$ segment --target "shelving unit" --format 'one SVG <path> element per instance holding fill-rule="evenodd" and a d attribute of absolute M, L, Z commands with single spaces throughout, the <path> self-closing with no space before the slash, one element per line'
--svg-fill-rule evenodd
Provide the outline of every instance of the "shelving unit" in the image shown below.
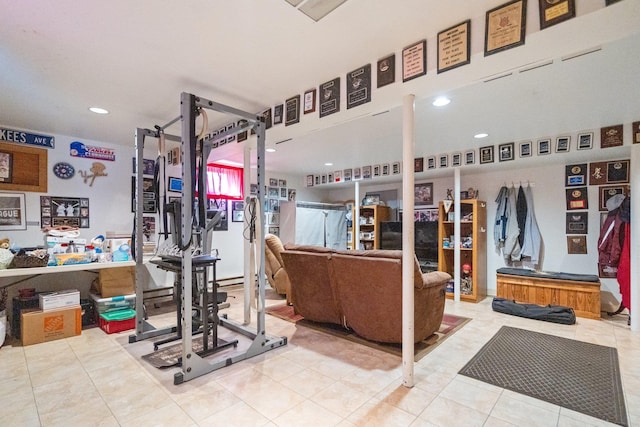
<path fill-rule="evenodd" d="M 390 217 L 390 209 L 388 206 L 374 205 L 360 206 L 360 216 L 358 220 L 355 216 L 355 208 L 353 214 L 354 221 L 359 220 L 360 235 L 358 240 L 353 232 L 353 228 L 348 228 L 347 234 L 351 236 L 351 240 L 347 239 L 347 244 L 350 249 L 362 249 L 371 250 L 380 248 L 379 225 L 381 221 L 388 221 Z"/>
<path fill-rule="evenodd" d="M 461 270 L 461 301 L 477 302 L 486 297 L 486 241 L 487 237 L 486 224 L 486 202 L 474 199 L 460 200 L 460 238 L 454 238 L 454 204 L 450 208 L 449 212 L 445 212 L 443 200 L 439 202 L 438 253 L 438 270 L 443 271 L 455 276 L 454 267 L 454 256 L 455 248 L 453 242 L 458 242 L 461 246 L 460 250 L 461 254 L 460 266 L 462 271 L 464 264 L 471 265 L 471 274 L 467 278 Z M 453 298 L 453 290 L 447 287 L 447 298 Z"/>

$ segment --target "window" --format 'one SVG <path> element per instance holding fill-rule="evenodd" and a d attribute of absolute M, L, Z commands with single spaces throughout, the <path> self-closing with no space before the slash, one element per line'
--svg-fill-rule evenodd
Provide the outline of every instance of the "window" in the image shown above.
<path fill-rule="evenodd" d="M 243 169 L 235 167 L 212 163 L 207 164 L 207 199 L 244 200 L 243 188 Z"/>

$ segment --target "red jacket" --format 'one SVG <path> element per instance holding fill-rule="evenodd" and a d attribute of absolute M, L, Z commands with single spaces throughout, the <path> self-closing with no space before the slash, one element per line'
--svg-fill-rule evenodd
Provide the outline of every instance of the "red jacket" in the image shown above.
<path fill-rule="evenodd" d="M 614 214 L 610 214 L 606 219 L 601 229 L 600 236 L 598 242 L 598 252 L 599 254 L 598 261 L 601 266 L 609 266 L 617 269 L 619 263 L 622 250 L 622 246 L 624 239 L 624 235 L 625 223 L 621 220 L 619 211 Z"/>

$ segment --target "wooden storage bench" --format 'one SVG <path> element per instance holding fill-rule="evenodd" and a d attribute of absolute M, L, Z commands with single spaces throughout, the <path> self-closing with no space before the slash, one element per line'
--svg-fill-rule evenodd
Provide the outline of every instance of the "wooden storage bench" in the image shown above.
<path fill-rule="evenodd" d="M 499 268 L 497 272 L 497 297 L 513 300 L 522 303 L 530 303 L 540 305 L 558 305 L 573 308 L 576 316 L 594 319 L 600 319 L 601 304 L 600 299 L 600 282 L 598 276 L 590 275 L 548 272 L 539 272 L 526 269 L 512 268 Z"/>

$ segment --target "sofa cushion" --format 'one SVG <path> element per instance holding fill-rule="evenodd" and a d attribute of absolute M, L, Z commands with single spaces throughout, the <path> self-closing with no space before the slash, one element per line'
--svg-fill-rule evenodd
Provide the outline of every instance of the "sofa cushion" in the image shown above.
<path fill-rule="evenodd" d="M 291 243 L 287 243 L 284 245 L 284 249 L 290 251 L 298 251 L 314 253 L 332 253 L 336 251 L 330 248 L 320 247 L 322 246 L 304 245 L 299 245 Z"/>

